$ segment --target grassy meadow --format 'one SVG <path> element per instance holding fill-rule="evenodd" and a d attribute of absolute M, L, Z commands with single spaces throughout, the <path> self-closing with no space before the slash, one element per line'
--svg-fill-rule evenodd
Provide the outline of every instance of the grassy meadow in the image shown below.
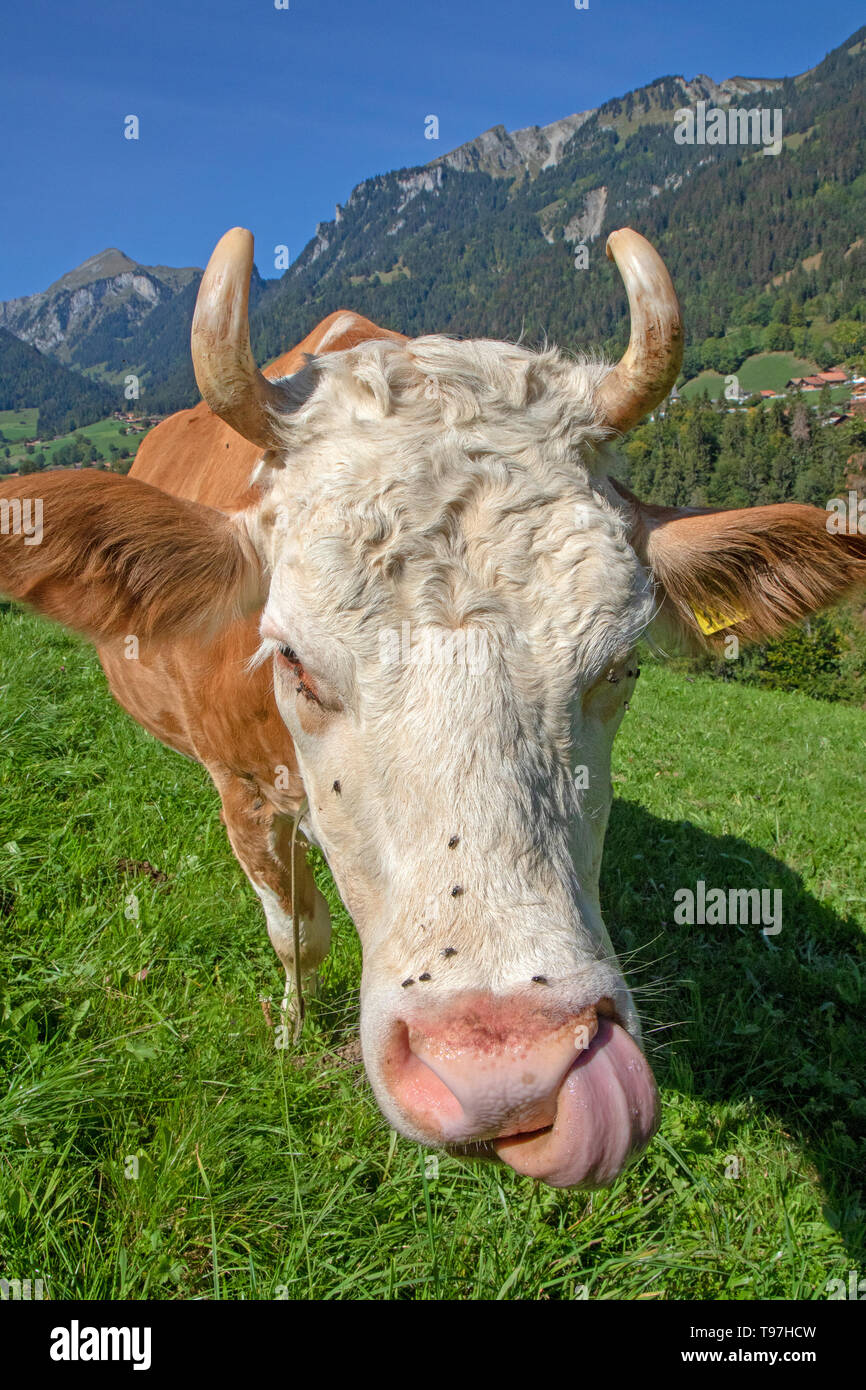
<path fill-rule="evenodd" d="M 10 444 L 17 443 L 26 439 L 35 437 L 38 423 L 38 408 L 20 408 L 0 412 L 0 430 Z"/>
<path fill-rule="evenodd" d="M 615 794 L 601 889 L 605 915 L 640 1002 L 663 1105 L 662 1129 L 644 1156 L 610 1190 L 593 1194 L 542 1189 L 505 1168 L 437 1161 L 388 1131 L 365 1081 L 356 1046 L 360 946 L 322 863 L 317 871 L 334 913 L 334 946 L 297 1050 L 274 1047 L 283 974 L 269 944 L 260 906 L 230 851 L 207 774 L 154 741 L 113 704 L 93 651 L 62 631 L 8 606 L 0 609 L 0 1277 L 44 1280 L 45 1297 L 199 1299 L 825 1299 L 827 1281 L 864 1268 L 863 1201 L 866 1048 L 864 934 L 866 919 L 866 716 L 858 709 L 737 685 L 690 679 L 648 661 L 614 753 Z M 702 879 L 710 886 L 782 888 L 783 931 L 765 938 L 758 927 L 675 926 L 673 893 Z"/>
<path fill-rule="evenodd" d="M 96 448 L 99 460 L 107 463 L 112 460 L 111 446 L 120 451 L 126 449 L 133 458 L 148 430 L 135 434 L 125 434 L 126 422 L 110 417 L 82 427 L 78 430 L 40 443 L 34 452 L 44 454 L 46 469 L 55 466 L 55 455 L 65 446 L 74 443 L 80 435 Z M 10 449 L 9 465 L 16 469 L 26 456 L 24 441 L 36 435 L 38 410 L 15 410 L 0 413 L 0 429 Z M 0 444 L 0 457 L 6 445 Z"/>
<path fill-rule="evenodd" d="M 751 392 L 758 392 L 762 390 L 784 391 L 787 381 L 794 377 L 809 375 L 819 370 L 814 362 L 799 357 L 790 352 L 774 351 L 753 354 L 745 360 L 735 373 L 742 389 Z M 681 387 L 681 394 L 688 399 L 706 390 L 711 399 L 718 399 L 724 395 L 726 375 L 710 370 L 704 370 Z M 843 397 L 850 395 L 850 388 L 831 388 L 832 399 L 838 399 L 840 390 Z"/>

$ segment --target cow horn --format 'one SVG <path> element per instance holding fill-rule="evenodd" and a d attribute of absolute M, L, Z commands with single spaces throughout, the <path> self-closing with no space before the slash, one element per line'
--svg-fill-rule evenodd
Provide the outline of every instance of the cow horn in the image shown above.
<path fill-rule="evenodd" d="M 250 231 L 236 226 L 223 236 L 213 251 L 199 288 L 191 332 L 192 361 L 198 387 L 209 408 L 246 439 L 266 450 L 279 447 L 280 441 L 273 415 L 289 409 L 289 400 L 284 388 L 264 376 L 255 364 L 250 345 L 248 311 L 250 277 L 253 264 L 254 239 Z"/>
<path fill-rule="evenodd" d="M 630 340 L 624 355 L 603 380 L 598 395 L 603 421 L 612 429 L 623 433 L 637 423 L 667 396 L 678 376 L 683 356 L 683 326 L 679 302 L 667 269 L 653 246 L 632 228 L 622 228 L 611 233 L 606 243 L 606 255 L 617 264 L 627 292 L 631 322 Z"/>

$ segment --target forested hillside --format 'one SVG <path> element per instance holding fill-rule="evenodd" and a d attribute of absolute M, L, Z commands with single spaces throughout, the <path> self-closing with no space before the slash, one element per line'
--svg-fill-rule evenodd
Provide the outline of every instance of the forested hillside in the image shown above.
<path fill-rule="evenodd" d="M 345 305 L 410 334 L 438 331 L 537 340 L 544 335 L 567 347 L 622 348 L 627 330 L 625 300 L 616 273 L 603 256 L 603 236 L 618 225 L 631 224 L 655 242 L 667 262 L 683 303 L 687 332 L 686 377 L 707 366 L 730 372 L 755 349 L 791 348 L 822 363 L 866 348 L 866 253 L 861 236 L 866 220 L 866 123 L 863 98 L 866 50 L 863 29 L 810 73 L 743 100 L 744 105 L 782 109 L 785 144 L 777 157 L 750 146 L 676 144 L 673 113 L 685 102 L 682 79 L 664 78 L 601 107 L 574 134 L 558 164 L 532 179 L 460 172 L 445 164 L 368 179 L 358 187 L 336 221 L 324 225 L 282 281 L 270 286 L 252 320 L 259 358 L 273 356 L 331 310 Z M 575 240 L 587 236 L 588 269 L 575 269 Z"/>
<path fill-rule="evenodd" d="M 746 507 L 786 501 L 806 502 L 823 508 L 843 483 L 847 465 L 866 449 L 866 417 L 856 417 L 837 425 L 828 422 L 839 417 L 815 409 L 815 394 L 792 403 L 778 398 L 759 409 L 731 410 L 702 398 L 674 401 L 662 416 L 649 420 L 632 431 L 621 448 L 627 462 L 629 485 L 641 496 L 661 504 L 683 506 Z M 858 456 L 866 463 L 866 452 Z"/>
<path fill-rule="evenodd" d="M 118 395 L 102 383 L 94 382 L 67 368 L 18 339 L 5 329 L 0 328 L 0 412 L 38 404 L 38 431 L 41 436 L 49 437 L 69 431 L 107 415 L 118 406 Z"/>

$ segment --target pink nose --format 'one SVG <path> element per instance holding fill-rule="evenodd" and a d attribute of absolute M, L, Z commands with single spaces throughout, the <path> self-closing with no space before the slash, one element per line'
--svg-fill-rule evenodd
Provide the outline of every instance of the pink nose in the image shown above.
<path fill-rule="evenodd" d="M 382 1080 L 415 1136 L 455 1146 L 490 1140 L 497 1154 L 517 1170 L 559 1186 L 600 1185 L 613 1180 L 631 1154 L 648 1141 L 656 1124 L 656 1092 L 651 1072 L 638 1046 L 622 1028 L 590 1007 L 558 1019 L 522 1000 L 495 1000 L 488 996 L 466 996 L 437 1016 L 399 1021 L 393 1028 L 383 1060 Z"/>
<path fill-rule="evenodd" d="M 554 1122 L 558 1092 L 569 1070 L 597 1033 L 597 1020 L 594 1008 L 552 1027 L 548 1017 L 521 1004 L 502 1004 L 480 997 L 463 1001 L 457 1014 L 451 1009 L 443 1016 L 404 1023 L 396 1029 L 386 1068 L 386 1083 L 406 1115 L 433 1138 L 452 1143 L 485 1139 L 542 1128 Z"/>

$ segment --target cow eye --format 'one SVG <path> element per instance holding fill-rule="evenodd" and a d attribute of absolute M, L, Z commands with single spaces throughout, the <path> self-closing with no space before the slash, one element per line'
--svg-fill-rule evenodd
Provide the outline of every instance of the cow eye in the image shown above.
<path fill-rule="evenodd" d="M 277 649 L 278 660 L 289 670 L 296 684 L 296 693 L 301 694 L 308 700 L 319 703 L 319 698 L 315 686 L 294 649 L 287 645 L 280 644 Z"/>

